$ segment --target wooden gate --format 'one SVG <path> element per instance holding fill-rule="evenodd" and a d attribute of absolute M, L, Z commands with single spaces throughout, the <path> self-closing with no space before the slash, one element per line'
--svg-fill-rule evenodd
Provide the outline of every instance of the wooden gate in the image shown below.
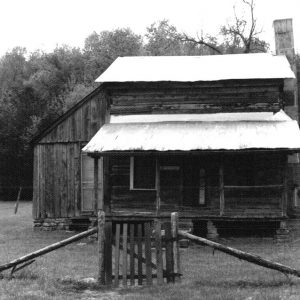
<path fill-rule="evenodd" d="M 175 282 L 175 278 L 180 276 L 180 259 L 177 238 L 178 229 L 177 214 L 172 217 L 172 221 L 162 223 L 159 219 L 148 221 L 109 221 L 105 223 L 104 252 L 104 272 L 105 284 L 118 286 L 120 283 L 124 286 L 131 285 L 140 285 L 145 284 L 150 285 L 154 283 L 161 284 L 165 282 Z"/>

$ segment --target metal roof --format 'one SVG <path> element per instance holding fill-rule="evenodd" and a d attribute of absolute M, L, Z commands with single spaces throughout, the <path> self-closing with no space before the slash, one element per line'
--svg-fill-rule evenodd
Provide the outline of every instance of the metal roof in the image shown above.
<path fill-rule="evenodd" d="M 206 81 L 214 81 L 236 79 L 265 79 L 288 78 L 295 78 L 288 61 L 285 56 L 276 56 L 266 53 L 254 53 L 250 54 L 213 55 L 209 56 L 150 56 L 128 57 L 118 57 L 102 75 L 96 79 L 96 82 L 146 82 L 169 81 L 185 82 Z"/>
<path fill-rule="evenodd" d="M 177 121 L 133 123 L 117 123 L 105 124 L 84 148 L 83 152 L 96 153 L 116 151 L 180 151 L 203 150 L 235 150 L 258 149 L 285 149 L 290 150 L 300 149 L 300 132 L 297 122 L 293 120 L 283 121 L 266 120 L 262 121 L 244 121 Z"/>

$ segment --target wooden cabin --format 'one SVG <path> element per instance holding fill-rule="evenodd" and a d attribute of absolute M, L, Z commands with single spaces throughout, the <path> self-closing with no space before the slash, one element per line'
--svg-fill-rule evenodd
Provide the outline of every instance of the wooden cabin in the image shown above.
<path fill-rule="evenodd" d="M 277 53 L 288 56 L 264 54 L 250 54 L 194 57 L 133 57 L 119 58 L 97 79 L 99 87 L 68 111 L 34 139 L 34 179 L 33 216 L 35 225 L 47 228 L 60 228 L 79 227 L 95 220 L 98 208 L 105 209 L 107 218 L 149 218 L 170 216 L 170 212 L 178 211 L 181 222 L 207 224 L 207 233 L 211 236 L 217 235 L 218 225 L 236 221 L 271 224 L 281 228 L 281 232 L 285 231 L 285 220 L 300 219 L 300 171 L 299 164 L 300 134 L 298 124 L 298 102 L 295 81 L 295 70 L 291 39 L 291 19 L 274 21 Z"/>
<path fill-rule="evenodd" d="M 288 218 L 293 209 L 294 193 L 288 178 L 288 159 L 300 150 L 300 134 L 297 121 L 291 119 L 284 111 L 284 100 L 285 81 L 295 77 L 285 56 L 275 56 L 268 54 L 243 54 L 235 55 L 188 57 L 133 57 L 119 58 L 96 80 L 102 83 L 97 89 L 71 109 L 37 138 L 34 151 L 34 194 L 33 213 L 35 224 L 47 227 L 64 227 L 94 218 L 101 202 L 109 218 L 149 218 L 170 216 L 170 212 L 178 211 L 181 219 L 189 222 L 206 221 L 215 231 L 214 222 L 238 220 L 279 222 Z M 95 180 L 98 188 L 96 202 L 94 195 Z"/>

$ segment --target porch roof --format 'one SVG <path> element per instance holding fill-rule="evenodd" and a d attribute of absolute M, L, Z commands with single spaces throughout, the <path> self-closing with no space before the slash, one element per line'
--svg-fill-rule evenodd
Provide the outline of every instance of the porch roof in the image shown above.
<path fill-rule="evenodd" d="M 178 118 L 178 121 L 162 121 L 160 117 L 158 122 L 109 123 L 104 125 L 83 149 L 84 152 L 93 153 L 99 153 L 125 151 L 158 151 L 162 152 L 169 151 L 188 151 L 245 150 L 249 149 L 266 150 L 300 150 L 300 131 L 297 122 L 291 119 L 282 112 L 281 115 L 287 117 L 281 118 L 275 115 L 273 118 L 251 119 L 249 113 L 243 119 L 241 116 L 235 120 L 231 120 L 223 117 L 220 121 L 216 121 L 216 116 L 206 117 L 204 121 L 195 120 L 191 121 L 184 121 L 184 118 Z"/>

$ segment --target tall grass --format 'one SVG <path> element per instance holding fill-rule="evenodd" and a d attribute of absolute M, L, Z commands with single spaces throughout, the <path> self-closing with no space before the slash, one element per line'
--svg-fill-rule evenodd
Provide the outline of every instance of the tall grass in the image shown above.
<path fill-rule="evenodd" d="M 259 267 L 218 252 L 213 253 L 210 248 L 193 245 L 187 249 L 181 249 L 182 267 L 183 277 L 180 283 L 158 286 L 124 289 L 120 288 L 111 290 L 100 288 L 90 280 L 83 281 L 84 278 L 95 278 L 97 273 L 97 245 L 85 239 L 36 259 L 35 263 L 15 274 L 14 279 L 9 279 L 9 272 L 4 273 L 4 278 L 0 280 L 0 299 L 124 299 L 254 299 L 300 299 L 300 279 L 285 276 L 280 273 Z M 75 233 L 60 231 L 33 231 L 31 215 L 31 203 L 20 202 L 18 214 L 14 216 L 13 209 L 14 203 L 0 203 L 0 264 L 4 263 L 35 250 L 70 236 Z M 271 239 L 246 238 L 220 240 L 223 243 L 261 256 L 300 269 L 300 240 L 287 244 L 279 244 Z"/>

